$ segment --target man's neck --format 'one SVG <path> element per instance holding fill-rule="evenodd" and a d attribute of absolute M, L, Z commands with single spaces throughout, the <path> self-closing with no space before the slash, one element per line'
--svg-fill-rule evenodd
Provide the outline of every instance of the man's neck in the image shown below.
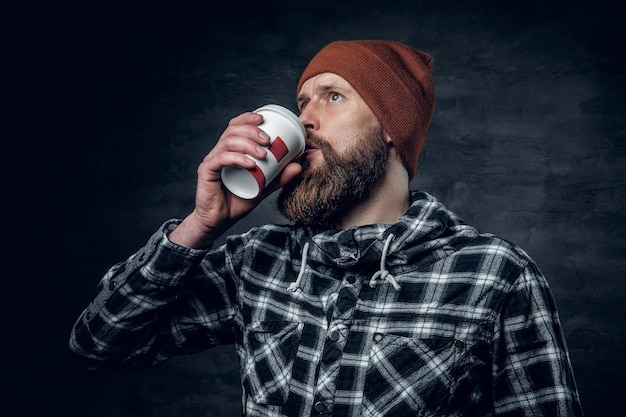
<path fill-rule="evenodd" d="M 347 229 L 351 227 L 372 224 L 394 224 L 407 211 L 410 204 L 409 200 L 408 177 L 404 168 L 401 164 L 391 163 L 385 175 L 376 185 L 369 198 L 365 201 L 356 206 L 339 221 L 335 226 L 339 229 Z"/>

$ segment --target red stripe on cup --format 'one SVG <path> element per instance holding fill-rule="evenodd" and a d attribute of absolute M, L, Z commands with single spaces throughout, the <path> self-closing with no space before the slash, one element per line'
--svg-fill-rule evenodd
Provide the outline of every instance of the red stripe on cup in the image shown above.
<path fill-rule="evenodd" d="M 250 174 L 254 177 L 259 186 L 259 192 L 263 190 L 265 187 L 266 183 L 266 179 L 264 174 L 262 170 L 257 166 L 256 166 L 252 169 L 248 170 Z"/>
<path fill-rule="evenodd" d="M 288 154 L 289 150 L 287 146 L 284 142 L 280 136 L 277 136 L 273 142 L 270 145 L 268 149 L 274 155 L 278 162 L 279 162 Z"/>

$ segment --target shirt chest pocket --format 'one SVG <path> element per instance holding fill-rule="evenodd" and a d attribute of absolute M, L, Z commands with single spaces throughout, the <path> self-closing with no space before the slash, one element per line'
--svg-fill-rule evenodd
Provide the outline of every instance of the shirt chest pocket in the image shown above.
<path fill-rule="evenodd" d="M 454 389 L 456 369 L 463 360 L 464 352 L 464 343 L 458 340 L 445 338 L 422 339 L 377 333 L 373 337 L 368 367 L 366 373 L 364 390 L 363 415 L 424 416 L 434 415 L 446 406 Z"/>
<path fill-rule="evenodd" d="M 277 321 L 252 323 L 247 326 L 244 337 L 244 343 L 245 357 L 242 369 L 242 382 L 247 394 L 258 404 L 275 405 L 284 405 L 289 393 L 289 384 L 293 367 L 293 363 L 299 346 L 304 324 L 300 322 Z"/>

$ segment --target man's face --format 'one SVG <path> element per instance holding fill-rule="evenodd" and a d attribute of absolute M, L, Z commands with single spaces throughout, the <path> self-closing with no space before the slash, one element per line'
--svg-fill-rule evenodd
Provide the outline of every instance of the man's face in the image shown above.
<path fill-rule="evenodd" d="M 301 118 L 307 130 L 307 150 L 300 160 L 303 166 L 302 174 L 282 189 L 278 199 L 278 208 L 290 220 L 314 226 L 331 227 L 354 206 L 368 198 L 373 187 L 384 174 L 388 159 L 388 149 L 386 137 L 380 124 L 369 108 L 347 81 L 335 74 L 325 73 L 307 80 L 303 85 L 298 100 L 298 106 L 301 112 Z"/>
<path fill-rule="evenodd" d="M 363 132 L 379 127 L 379 121 L 369 107 L 349 82 L 340 76 L 332 73 L 322 73 L 307 80 L 303 84 L 297 98 L 297 104 L 300 111 L 300 118 L 307 131 L 307 136 L 313 135 L 318 137 L 325 138 L 335 151 L 340 154 L 354 145 L 353 139 L 358 138 Z M 317 151 L 313 143 L 306 152 L 305 156 L 314 167 L 323 156 Z"/>

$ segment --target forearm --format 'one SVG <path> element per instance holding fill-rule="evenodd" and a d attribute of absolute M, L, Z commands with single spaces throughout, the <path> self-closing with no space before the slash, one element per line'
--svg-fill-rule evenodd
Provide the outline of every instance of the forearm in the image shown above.
<path fill-rule="evenodd" d="M 69 347 L 76 353 L 93 361 L 117 364 L 150 364 L 164 359 L 163 347 L 174 343 L 158 339 L 172 338 L 169 321 L 173 319 L 165 315 L 166 307 L 175 301 L 180 293 L 180 282 L 197 266 L 203 255 L 202 251 L 184 253 L 180 253 L 162 244 L 164 230 L 160 230 L 149 241 L 147 245 L 123 263 L 117 265 L 110 269 L 100 282 L 98 294 L 80 316 L 72 330 Z"/>
<path fill-rule="evenodd" d="M 144 284 L 141 292 L 136 292 L 130 298 L 127 290 L 141 281 L 142 277 L 136 275 L 136 271 L 119 280 L 123 289 L 117 290 L 106 290 L 106 283 L 97 296 L 82 313 L 72 329 L 70 340 L 70 349 L 78 355 L 93 361 L 109 364 L 150 364 L 157 362 L 156 339 L 158 334 L 157 325 L 159 310 L 176 296 L 167 296 L 161 290 L 150 295 Z M 139 299 L 143 301 L 138 304 L 134 304 L 130 299 Z M 120 278 L 112 276 L 113 280 Z"/>

